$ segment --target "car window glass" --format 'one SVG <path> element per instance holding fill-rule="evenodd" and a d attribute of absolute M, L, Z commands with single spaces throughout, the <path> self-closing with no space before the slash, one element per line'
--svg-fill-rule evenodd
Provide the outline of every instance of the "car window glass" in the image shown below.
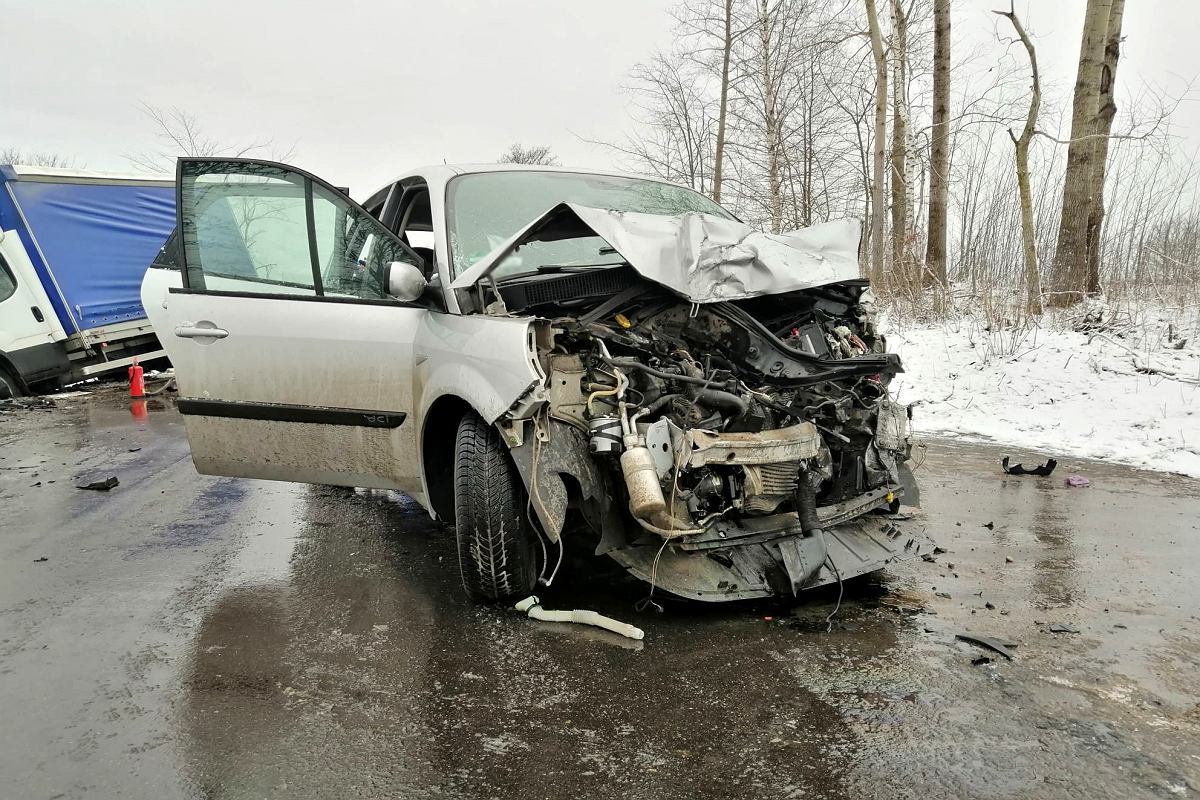
<path fill-rule="evenodd" d="M 214 162 L 187 162 L 182 180 L 183 235 L 185 252 L 192 284 L 200 283 L 208 289 L 315 294 L 315 284 L 310 260 L 304 183 L 301 177 L 267 165 Z"/>
<path fill-rule="evenodd" d="M 2 302 L 10 297 L 15 293 L 16 285 L 16 280 L 4 259 L 0 256 L 0 302 Z"/>
<path fill-rule="evenodd" d="M 729 213 L 712 200 L 692 190 L 660 182 L 626 177 L 564 172 L 502 171 L 470 174 L 455 178 L 449 184 L 447 197 L 450 241 L 454 271 L 457 276 L 521 229 L 562 202 L 572 202 L 599 208 L 665 215 L 699 212 L 730 218 Z M 579 237 L 560 241 L 531 243 L 504 263 L 493 275 L 497 277 L 552 264 L 579 266 L 622 262 L 620 256 L 611 252 L 600 237 Z"/>
<path fill-rule="evenodd" d="M 186 260 L 189 287 L 271 294 L 341 295 L 370 299 L 386 299 L 384 276 L 388 262 L 401 261 L 416 264 L 418 259 L 374 219 L 345 197 L 304 174 L 277 165 L 255 162 L 184 160 L 181 169 L 181 208 L 183 250 Z"/>
<path fill-rule="evenodd" d="M 392 262 L 403 262 L 416 265 L 417 259 L 383 229 L 382 225 L 373 217 L 360 211 L 340 196 L 332 193 L 319 186 L 313 186 L 314 217 L 317 224 L 316 245 L 326 293 L 348 295 L 368 299 L 383 299 L 387 297 L 384 277 L 387 265 Z"/>

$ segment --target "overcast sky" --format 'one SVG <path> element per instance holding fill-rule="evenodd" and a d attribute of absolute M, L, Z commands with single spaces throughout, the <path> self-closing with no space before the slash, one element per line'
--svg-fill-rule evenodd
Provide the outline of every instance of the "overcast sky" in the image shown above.
<path fill-rule="evenodd" d="M 129 169 L 125 155 L 153 149 L 152 128 L 138 104 L 183 107 L 203 121 L 207 135 L 230 144 L 272 139 L 284 150 L 294 148 L 293 162 L 363 197 L 406 168 L 432 162 L 493 161 L 509 143 L 549 144 L 566 165 L 612 167 L 611 153 L 583 139 L 616 139 L 627 126 L 627 101 L 620 88 L 634 64 L 671 42 L 670 0 L 393 0 L 389 2 L 282 0 L 73 0 L 0 0 L 3 40 L 0 53 L 0 145 L 63 153 L 94 169 Z M 1193 40 L 1200 18 L 1197 0 L 1129 0 L 1125 24 L 1127 40 L 1119 81 L 1131 92 L 1147 81 L 1176 93 L 1200 73 L 1200 51 Z M 1067 93 L 1073 78 L 1084 0 L 1018 0 L 1017 7 L 1036 34 L 1047 84 Z M 1004 48 L 995 42 L 996 17 L 988 12 L 1008 0 L 958 0 L 953 14 L 957 47 L 982 55 L 982 62 L 999 59 Z M 1180 131 L 1190 135 L 1197 121 L 1197 102 L 1188 102 L 1179 115 Z"/>

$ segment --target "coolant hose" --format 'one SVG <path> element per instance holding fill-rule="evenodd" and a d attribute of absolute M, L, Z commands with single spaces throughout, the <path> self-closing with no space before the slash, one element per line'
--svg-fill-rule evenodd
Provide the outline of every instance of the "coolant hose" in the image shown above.
<path fill-rule="evenodd" d="M 817 513 L 816 498 L 817 486 L 808 473 L 803 473 L 795 494 L 797 511 L 801 528 L 805 535 L 819 535 L 823 533 L 822 524 Z"/>
<path fill-rule="evenodd" d="M 615 620 L 590 610 L 550 610 L 542 609 L 538 596 L 530 596 L 513 606 L 517 611 L 525 613 L 531 618 L 542 621 L 553 622 L 562 622 L 592 625 L 635 640 L 642 640 L 645 634 L 640 628 Z"/>
<path fill-rule="evenodd" d="M 713 389 L 702 389 L 696 392 L 694 399 L 734 414 L 738 419 L 748 411 L 748 403 L 742 398 L 729 392 Z"/>

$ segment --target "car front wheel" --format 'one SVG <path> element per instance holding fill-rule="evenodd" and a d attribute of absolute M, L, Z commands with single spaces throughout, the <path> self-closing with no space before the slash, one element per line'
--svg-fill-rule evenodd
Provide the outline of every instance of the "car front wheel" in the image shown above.
<path fill-rule="evenodd" d="M 0 399 L 8 399 L 21 396 L 23 394 L 20 382 L 13 376 L 2 366 L 0 366 Z"/>
<path fill-rule="evenodd" d="M 468 413 L 461 421 L 457 433 L 454 472 L 456 538 L 463 586 L 473 600 L 484 602 L 520 599 L 532 593 L 537 579 L 537 533 L 531 527 L 526 516 L 526 499 L 524 487 L 510 456 L 496 429 L 474 413 Z"/>

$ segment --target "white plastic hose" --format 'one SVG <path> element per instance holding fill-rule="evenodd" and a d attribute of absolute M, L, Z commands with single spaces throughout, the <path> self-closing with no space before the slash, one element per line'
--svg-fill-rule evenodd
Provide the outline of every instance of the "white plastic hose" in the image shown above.
<path fill-rule="evenodd" d="M 634 640 L 642 640 L 645 634 L 640 628 L 615 620 L 590 610 L 550 610 L 542 609 L 538 596 L 531 596 L 515 604 L 516 611 L 526 613 L 531 618 L 542 621 L 584 624 L 602 628 Z"/>

